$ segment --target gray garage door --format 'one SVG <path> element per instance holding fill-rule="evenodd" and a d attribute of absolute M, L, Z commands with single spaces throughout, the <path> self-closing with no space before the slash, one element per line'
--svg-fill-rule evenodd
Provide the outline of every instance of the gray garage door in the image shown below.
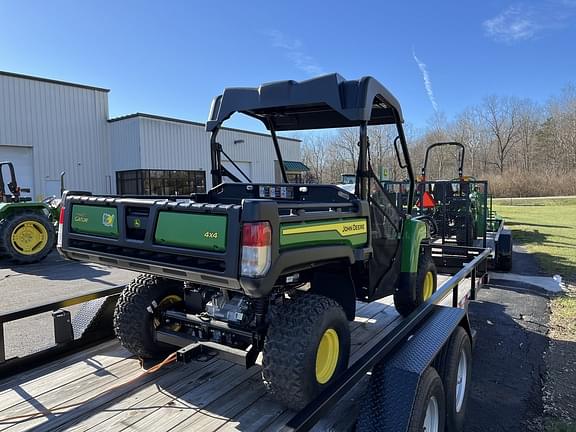
<path fill-rule="evenodd" d="M 32 147 L 22 147 L 16 146 L 0 145 L 0 161 L 11 161 L 14 165 L 19 186 L 23 188 L 30 188 L 31 192 L 30 196 L 34 197 L 34 187 L 33 164 Z M 9 182 L 9 171 L 4 167 L 3 172 L 5 181 Z M 23 194 L 23 196 L 27 196 L 29 194 Z"/>

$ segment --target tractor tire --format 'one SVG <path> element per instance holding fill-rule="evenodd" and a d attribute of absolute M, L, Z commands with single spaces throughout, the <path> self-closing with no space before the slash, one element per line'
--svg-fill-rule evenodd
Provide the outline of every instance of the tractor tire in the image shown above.
<path fill-rule="evenodd" d="M 183 282 L 146 274 L 142 274 L 135 278 L 120 294 L 114 312 L 113 324 L 115 333 L 121 344 L 132 353 L 144 359 L 160 357 L 170 351 L 170 346 L 155 341 L 154 330 L 159 324 L 157 312 L 167 307 L 178 308 L 183 307 Z"/>
<path fill-rule="evenodd" d="M 415 285 L 410 287 L 397 287 L 394 293 L 394 303 L 397 310 L 402 316 L 407 316 L 436 292 L 437 286 L 437 270 L 432 257 L 427 254 L 421 254 L 419 258 L 418 268 Z"/>
<path fill-rule="evenodd" d="M 273 310 L 271 316 L 263 351 L 263 368 L 262 372 L 264 383 L 270 395 L 286 407 L 296 410 L 303 408 L 340 374 L 348 367 L 351 342 L 350 330 L 347 318 L 341 306 L 334 299 L 314 294 L 303 294 Z"/>
<path fill-rule="evenodd" d="M 472 351 L 470 338 L 465 329 L 459 326 L 450 338 L 443 351 L 443 355 L 437 369 L 442 379 L 444 385 L 446 401 L 446 427 L 448 431 L 460 432 L 464 430 L 464 424 L 466 413 L 466 406 L 470 391 L 471 383 Z"/>
<path fill-rule="evenodd" d="M 47 217 L 43 214 L 29 211 L 19 213 L 15 213 L 4 219 L 0 220 L 0 255 L 4 256 L 16 263 L 21 264 L 30 264 L 38 262 L 44 259 L 53 249 L 55 242 L 55 230 L 53 225 Z"/>
<path fill-rule="evenodd" d="M 445 395 L 442 380 L 434 368 L 428 367 L 424 372 L 420 378 L 415 397 L 408 429 L 409 432 L 434 431 L 445 431 L 445 426 L 446 414 Z"/>

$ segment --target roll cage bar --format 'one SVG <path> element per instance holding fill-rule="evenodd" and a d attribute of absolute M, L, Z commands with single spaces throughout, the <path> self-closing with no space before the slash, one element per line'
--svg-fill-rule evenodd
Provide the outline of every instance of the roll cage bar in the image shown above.
<path fill-rule="evenodd" d="M 284 181 L 288 182 L 276 131 L 282 131 L 332 128 L 359 127 L 359 155 L 356 173 L 356 194 L 363 200 L 367 199 L 369 194 L 368 182 L 371 175 L 368 151 L 369 146 L 367 129 L 369 125 L 395 124 L 404 159 L 404 165 L 407 170 L 410 185 L 409 190 L 408 208 L 412 207 L 414 196 L 414 176 L 402 123 L 403 119 L 399 102 L 385 87 L 372 77 L 364 77 L 358 80 L 346 80 L 338 74 L 329 74 L 301 82 L 291 81 L 281 81 L 263 84 L 257 88 L 228 88 L 220 95 L 214 98 L 205 130 L 211 133 L 211 171 L 213 187 L 220 184 L 224 175 L 237 182 L 238 178 L 222 165 L 223 154 L 246 179 L 247 177 L 239 168 L 223 151 L 217 140 L 217 136 L 223 122 L 238 112 L 260 120 L 270 132 Z"/>
<path fill-rule="evenodd" d="M 13 163 L 8 161 L 0 161 L 0 202 L 4 202 L 9 195 L 6 192 L 6 186 L 7 186 L 9 194 L 12 195 L 12 200 L 17 201 L 20 195 L 20 189 L 17 184 L 16 175 Z M 10 174 L 10 182 L 6 184 L 4 180 L 3 172 L 2 170 L 4 166 L 7 166 Z"/>
<path fill-rule="evenodd" d="M 426 150 L 424 162 L 421 173 L 422 181 L 426 181 L 426 170 L 429 158 L 429 154 L 432 149 L 436 147 L 447 146 L 454 146 L 460 148 L 460 153 L 458 169 L 458 177 L 461 178 L 463 177 L 463 169 L 465 152 L 465 148 L 463 144 L 456 142 L 451 141 L 449 142 L 440 142 L 434 143 L 428 146 Z"/>

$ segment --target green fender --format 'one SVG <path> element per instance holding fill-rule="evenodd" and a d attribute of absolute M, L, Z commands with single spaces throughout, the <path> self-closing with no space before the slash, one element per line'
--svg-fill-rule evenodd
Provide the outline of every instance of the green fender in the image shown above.
<path fill-rule="evenodd" d="M 0 203 L 0 219 L 5 218 L 16 212 L 21 212 L 29 210 L 34 211 L 40 213 L 45 211 L 51 213 L 50 207 L 44 203 L 40 202 L 25 202 L 11 203 Z"/>
<path fill-rule="evenodd" d="M 407 219 L 404 223 L 403 227 L 402 236 L 401 270 L 402 273 L 416 273 L 418 268 L 418 261 L 420 253 L 420 247 L 422 242 L 428 235 L 427 225 L 423 221 L 411 219 Z"/>

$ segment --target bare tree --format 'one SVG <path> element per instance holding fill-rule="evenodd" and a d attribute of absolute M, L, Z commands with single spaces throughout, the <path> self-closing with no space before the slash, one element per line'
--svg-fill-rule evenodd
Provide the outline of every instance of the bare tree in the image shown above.
<path fill-rule="evenodd" d="M 529 99 L 526 99 L 519 102 L 518 109 L 518 137 L 521 160 L 521 168 L 526 171 L 531 171 L 534 163 L 535 149 L 537 138 L 537 134 L 540 127 L 541 111 L 538 105 Z"/>
<path fill-rule="evenodd" d="M 481 114 L 482 118 L 486 123 L 492 135 L 492 140 L 495 147 L 495 158 L 494 163 L 501 174 L 503 174 L 508 156 L 513 147 L 518 140 L 519 116 L 519 103 L 517 99 L 509 97 L 501 97 L 493 95 L 485 98 L 481 107 Z"/>

